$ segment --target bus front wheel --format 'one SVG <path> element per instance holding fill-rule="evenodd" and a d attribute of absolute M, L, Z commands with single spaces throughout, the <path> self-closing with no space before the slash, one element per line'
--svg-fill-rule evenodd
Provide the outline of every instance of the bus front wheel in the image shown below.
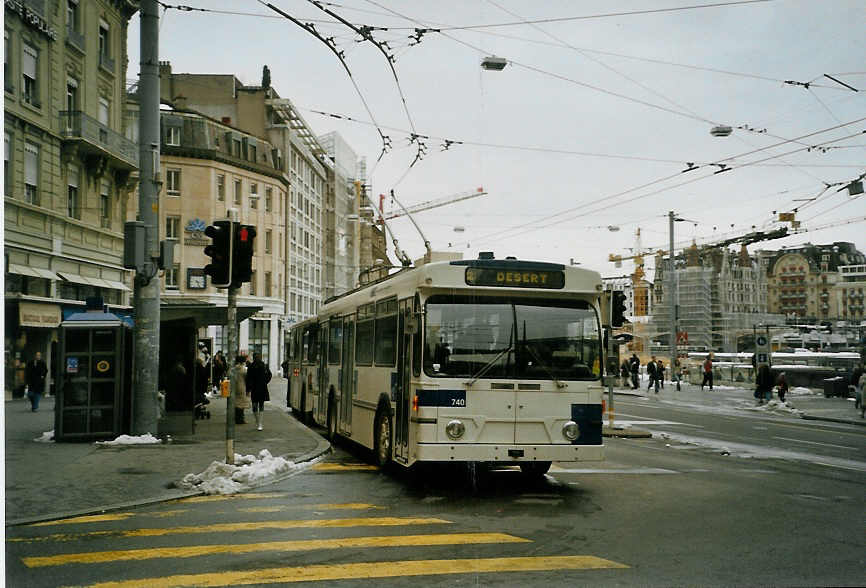
<path fill-rule="evenodd" d="M 389 465 L 391 458 L 391 421 L 390 416 L 385 410 L 381 409 L 377 413 L 375 422 L 374 433 L 374 456 L 377 467 L 384 468 Z"/>
<path fill-rule="evenodd" d="M 551 466 L 551 461 L 535 461 L 533 462 L 528 462 L 520 463 L 520 468 L 524 476 L 535 479 L 543 477 L 548 471 Z"/>

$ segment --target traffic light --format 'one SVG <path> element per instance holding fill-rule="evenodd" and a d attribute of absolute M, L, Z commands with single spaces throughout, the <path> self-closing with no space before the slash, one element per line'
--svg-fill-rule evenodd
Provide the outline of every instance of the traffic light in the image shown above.
<path fill-rule="evenodd" d="M 254 242 L 256 235 L 256 231 L 255 226 L 235 224 L 234 250 L 232 274 L 232 283 L 234 287 L 239 287 L 242 283 L 250 281 L 252 276 L 252 263 L 254 252 Z"/>
<path fill-rule="evenodd" d="M 626 299 L 626 294 L 622 291 L 614 290 L 611 297 L 612 311 L 611 325 L 614 327 L 620 327 L 625 323 Z"/>
<path fill-rule="evenodd" d="M 231 221 L 221 220 L 206 228 L 204 234 L 212 239 L 212 244 L 206 246 L 204 250 L 205 255 L 211 257 L 211 263 L 205 266 L 204 273 L 210 276 L 212 284 L 216 287 L 225 288 L 230 286 L 232 274 L 233 241 L 234 233 Z"/>

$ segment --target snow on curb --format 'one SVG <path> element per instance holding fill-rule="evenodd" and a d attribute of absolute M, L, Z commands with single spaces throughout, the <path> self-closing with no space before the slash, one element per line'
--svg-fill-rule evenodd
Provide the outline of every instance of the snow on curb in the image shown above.
<path fill-rule="evenodd" d="M 761 412 L 785 413 L 797 416 L 801 416 L 804 412 L 791 406 L 786 402 L 783 402 L 773 399 L 764 404 L 749 406 L 745 407 L 746 410 Z"/>
<path fill-rule="evenodd" d="M 43 432 L 41 436 L 33 439 L 34 442 L 45 443 L 54 443 L 54 430 L 50 430 L 52 431 Z"/>
<path fill-rule="evenodd" d="M 187 474 L 177 485 L 180 489 L 201 491 L 206 494 L 232 494 L 241 491 L 246 487 L 271 478 L 277 475 L 300 467 L 299 465 L 280 457 L 275 457 L 266 449 L 262 449 L 257 456 L 234 454 L 235 466 L 217 461 L 212 462 L 209 467 L 199 474 Z"/>
<path fill-rule="evenodd" d="M 149 433 L 148 433 L 140 436 L 121 435 L 110 441 L 97 441 L 93 443 L 98 446 L 110 446 L 129 445 L 152 444 L 160 444 L 161 440 Z"/>

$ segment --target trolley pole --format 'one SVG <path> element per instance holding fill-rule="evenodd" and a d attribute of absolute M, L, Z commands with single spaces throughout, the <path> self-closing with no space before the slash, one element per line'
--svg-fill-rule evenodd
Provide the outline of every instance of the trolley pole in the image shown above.
<path fill-rule="evenodd" d="M 158 56 L 159 17 L 157 0 L 141 0 L 140 65 L 140 107 L 139 158 L 140 170 L 138 220 L 143 223 L 145 230 L 145 264 L 137 269 L 134 284 L 134 303 L 135 314 L 132 428 L 133 435 L 156 434 L 158 425 L 157 398 L 160 346 L 160 283 L 157 260 L 159 255 L 158 236 L 160 118 L 159 113 L 159 99 L 160 89 Z"/>
<path fill-rule="evenodd" d="M 230 387 L 226 407 L 226 463 L 234 466 L 234 449 L 233 449 L 235 417 L 234 412 L 234 396 L 237 385 L 236 366 L 235 362 L 238 352 L 238 341 L 237 308 L 236 301 L 238 288 L 232 285 L 227 290 L 227 316 L 228 356 L 227 361 L 230 365 L 229 371 Z"/>
<path fill-rule="evenodd" d="M 674 211 L 669 211 L 669 295 L 670 299 L 669 303 L 670 307 L 670 348 L 671 358 L 670 363 L 672 374 L 676 371 L 677 353 L 677 331 L 676 300 L 677 296 L 676 287 L 675 264 L 674 241 L 674 229 L 675 215 Z M 677 391 L 681 390 L 680 381 L 680 374 L 676 372 L 676 387 Z"/>

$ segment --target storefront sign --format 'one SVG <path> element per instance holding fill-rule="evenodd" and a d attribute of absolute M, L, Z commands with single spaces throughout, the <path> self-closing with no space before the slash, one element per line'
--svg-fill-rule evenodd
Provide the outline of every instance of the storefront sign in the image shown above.
<path fill-rule="evenodd" d="M 23 327 L 36 327 L 53 328 L 59 326 L 61 319 L 61 310 L 59 305 L 51 304 L 42 304 L 27 302 L 19 302 L 19 324 Z"/>
<path fill-rule="evenodd" d="M 5 7 L 10 10 L 18 14 L 24 23 L 42 33 L 55 42 L 57 39 L 57 33 L 55 29 L 49 25 L 47 21 L 41 16 L 29 8 L 20 0 L 5 0 Z"/>

